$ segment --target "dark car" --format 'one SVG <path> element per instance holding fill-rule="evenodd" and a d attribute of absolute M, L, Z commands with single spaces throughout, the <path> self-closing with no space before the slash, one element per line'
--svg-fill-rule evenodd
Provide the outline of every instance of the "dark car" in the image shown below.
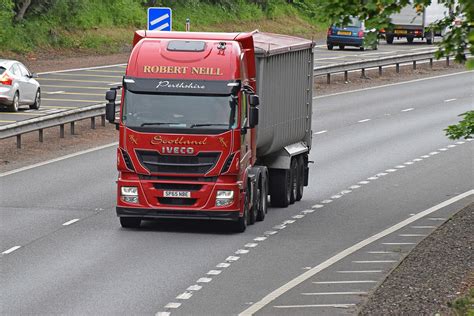
<path fill-rule="evenodd" d="M 334 46 L 339 46 L 340 49 L 344 49 L 346 46 L 350 46 L 359 47 L 363 51 L 366 47 L 365 39 L 367 34 L 365 28 L 364 23 L 356 18 L 351 18 L 349 25 L 345 26 L 334 24 L 329 27 L 327 33 L 327 46 L 329 50 L 332 50 Z M 377 49 L 377 43 L 371 46 L 373 49 Z"/>

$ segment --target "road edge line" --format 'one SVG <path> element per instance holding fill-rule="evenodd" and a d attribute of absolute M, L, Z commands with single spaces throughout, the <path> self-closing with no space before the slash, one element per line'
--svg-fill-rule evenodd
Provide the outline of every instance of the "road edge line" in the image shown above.
<path fill-rule="evenodd" d="M 313 97 L 313 100 L 319 99 L 327 97 L 335 96 L 352 93 L 370 90 L 387 87 L 394 86 L 411 83 L 416 82 L 424 81 L 434 79 L 459 75 L 470 73 L 474 74 L 474 70 L 466 70 L 468 71 L 464 71 L 448 74 L 447 74 L 436 76 L 425 78 L 421 78 L 408 81 L 405 81 L 393 83 L 377 86 L 364 88 L 353 90 L 334 93 L 320 96 L 317 96 Z"/>
<path fill-rule="evenodd" d="M 118 145 L 118 142 L 113 142 L 115 143 L 112 143 L 96 147 L 81 151 L 56 158 L 42 162 L 16 169 L 2 173 L 0 173 L 0 178 L 17 173 L 39 167 L 56 162 L 75 157 L 81 155 L 89 153 Z"/>
<path fill-rule="evenodd" d="M 260 300 L 239 314 L 239 316 L 247 316 L 252 315 L 285 293 L 318 273 L 334 264 L 358 250 L 404 227 L 423 217 L 460 200 L 474 194 L 474 190 L 470 190 L 468 191 L 436 205 L 415 215 L 384 230 L 342 251 L 313 268 L 302 274 L 270 293 Z"/>

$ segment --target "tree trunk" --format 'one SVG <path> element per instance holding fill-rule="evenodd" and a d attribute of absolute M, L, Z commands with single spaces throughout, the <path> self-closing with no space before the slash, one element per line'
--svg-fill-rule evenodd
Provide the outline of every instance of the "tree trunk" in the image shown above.
<path fill-rule="evenodd" d="M 31 4 L 31 0 L 23 0 L 18 6 L 18 10 L 16 14 L 15 15 L 14 20 L 15 22 L 19 22 L 22 21 L 27 10 Z"/>

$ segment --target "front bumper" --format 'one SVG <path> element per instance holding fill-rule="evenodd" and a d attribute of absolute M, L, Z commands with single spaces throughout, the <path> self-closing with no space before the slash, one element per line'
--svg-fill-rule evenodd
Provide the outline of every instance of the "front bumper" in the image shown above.
<path fill-rule="evenodd" d="M 116 207 L 117 216 L 122 217 L 138 217 L 144 219 L 173 218 L 171 219 L 196 219 L 213 220 L 236 221 L 238 220 L 240 210 L 211 211 L 193 210 L 176 210 L 137 208 L 120 207 Z"/>

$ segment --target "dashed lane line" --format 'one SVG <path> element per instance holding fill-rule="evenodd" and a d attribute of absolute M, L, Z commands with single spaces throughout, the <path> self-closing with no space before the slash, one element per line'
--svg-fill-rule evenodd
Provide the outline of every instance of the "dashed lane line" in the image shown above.
<path fill-rule="evenodd" d="M 3 255 L 9 254 L 19 249 L 20 248 L 22 247 L 20 246 L 16 246 L 9 248 L 9 249 L 2 252 Z"/>
<path fill-rule="evenodd" d="M 78 218 L 74 219 L 73 219 L 62 224 L 64 226 L 68 226 L 80 220 L 81 219 L 76 219 Z"/>

